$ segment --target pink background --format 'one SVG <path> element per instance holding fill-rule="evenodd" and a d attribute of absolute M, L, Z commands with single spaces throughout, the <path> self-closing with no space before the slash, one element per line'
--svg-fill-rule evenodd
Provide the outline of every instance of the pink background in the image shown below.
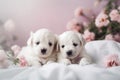
<path fill-rule="evenodd" d="M 59 34 L 65 31 L 66 29 L 66 23 L 74 17 L 74 13 L 73 15 L 75 9 L 80 6 L 88 8 L 94 9 L 97 14 L 100 10 L 102 6 L 100 7 L 95 8 L 93 4 L 95 3 L 92 3 L 96 0 L 0 0 L 0 20 L 4 21 L 3 22 L 7 20 L 7 19 L 11 19 L 15 22 L 16 26 L 16 30 L 14 32 L 18 37 L 20 39 L 13 43 L 15 44 L 22 45 L 20 46 L 26 45 L 26 42 L 29 36 L 30 31 L 36 31 L 38 29 L 43 28 L 47 28 L 53 31 L 54 33 Z"/>

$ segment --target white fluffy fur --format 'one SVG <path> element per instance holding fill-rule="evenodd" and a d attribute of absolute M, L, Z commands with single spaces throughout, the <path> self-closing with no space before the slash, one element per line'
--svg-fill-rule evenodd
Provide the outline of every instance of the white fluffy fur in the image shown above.
<path fill-rule="evenodd" d="M 18 56 L 19 59 L 21 56 L 24 56 L 27 61 L 28 65 L 31 66 L 40 66 L 44 64 L 56 61 L 56 57 L 55 48 L 57 41 L 57 39 L 55 35 L 50 31 L 46 29 L 41 29 L 35 32 L 36 33 L 31 33 L 31 35 L 27 42 L 27 46 L 23 48 L 19 55 Z M 41 51 L 42 49 L 46 49 L 46 53 L 44 54 L 43 55 Z M 52 44 L 51 46 L 48 44 Z"/>
<path fill-rule="evenodd" d="M 77 32 L 69 31 L 67 31 L 65 32 L 59 36 L 58 41 L 58 47 L 59 51 L 58 56 L 58 62 L 61 63 L 68 65 L 69 64 L 75 64 L 86 65 L 91 63 L 91 59 L 90 58 L 86 52 L 84 47 L 85 43 L 85 42 L 81 34 Z M 71 50 L 72 51 L 72 55 L 68 56 L 67 53 L 67 52 Z M 76 45 L 77 44 L 77 46 L 73 46 Z M 63 46 L 64 44 L 64 48 Z"/>

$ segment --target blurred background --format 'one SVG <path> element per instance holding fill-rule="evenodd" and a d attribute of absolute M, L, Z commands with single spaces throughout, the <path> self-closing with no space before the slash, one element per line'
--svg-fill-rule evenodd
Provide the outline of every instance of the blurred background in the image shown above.
<path fill-rule="evenodd" d="M 73 18 L 74 16 L 74 10 L 79 6 L 87 8 L 92 9 L 94 10 L 96 14 L 100 12 L 102 8 L 105 4 L 105 2 L 100 3 L 100 6 L 95 7 L 94 4 L 95 0 L 0 0 L 0 19 L 1 23 L 6 23 L 4 22 L 8 21 L 8 25 L 11 21 L 14 25 L 13 29 L 14 28 L 15 28 L 14 31 L 9 31 L 8 35 L 13 34 L 15 34 L 16 35 L 18 39 L 16 41 L 12 42 L 12 44 L 16 44 L 22 46 L 26 45 L 26 42 L 29 36 L 31 31 L 36 31 L 38 29 L 43 28 L 47 28 L 53 31 L 54 33 L 59 34 L 65 31 L 66 31 L 66 26 L 67 22 Z"/>

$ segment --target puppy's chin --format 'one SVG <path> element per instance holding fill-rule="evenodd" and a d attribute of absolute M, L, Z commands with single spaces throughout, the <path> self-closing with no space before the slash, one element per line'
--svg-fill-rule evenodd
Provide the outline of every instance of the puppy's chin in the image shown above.
<path fill-rule="evenodd" d="M 76 57 L 72 56 L 66 56 L 67 59 L 74 59 Z"/>
<path fill-rule="evenodd" d="M 67 59 L 73 59 L 77 57 L 78 56 L 72 56 L 74 55 L 70 56 L 66 56 Z"/>
<path fill-rule="evenodd" d="M 63 53 L 63 57 L 69 59 L 73 59 L 75 57 L 73 55 L 69 56 L 65 53 L 64 55 Z"/>
<path fill-rule="evenodd" d="M 39 56 L 41 58 L 46 58 L 50 56 L 52 54 L 48 53 L 44 53 L 46 54 L 39 53 L 38 57 Z"/>
<path fill-rule="evenodd" d="M 78 54 L 76 54 L 72 53 L 75 54 L 70 56 L 66 55 L 64 56 L 68 59 L 73 59 L 77 57 L 78 56 L 80 55 Z"/>

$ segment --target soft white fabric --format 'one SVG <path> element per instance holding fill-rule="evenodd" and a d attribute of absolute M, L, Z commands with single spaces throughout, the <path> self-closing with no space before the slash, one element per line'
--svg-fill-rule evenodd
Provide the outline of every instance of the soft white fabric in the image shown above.
<path fill-rule="evenodd" d="M 100 41 L 93 41 L 86 44 L 85 46 L 87 53 L 91 56 L 93 60 L 91 60 L 95 63 L 99 64 L 100 66 L 104 66 L 103 62 L 105 61 L 103 61 L 106 55 L 111 54 L 118 54 L 120 59 L 120 43 L 114 41 L 108 40 L 102 40 Z"/>
<path fill-rule="evenodd" d="M 47 64 L 40 68 L 31 67 L 27 68 L 17 68 L 1 69 L 0 72 L 0 80 L 120 80 L 120 66 L 116 67 L 109 68 L 99 67 L 95 64 L 87 65 L 88 66 L 71 65 L 67 66 L 62 64 L 54 63 L 50 63 L 52 64 Z M 92 60 L 97 60 L 94 62 L 99 63 L 104 56 L 108 54 L 115 53 L 120 54 L 120 44 L 116 42 L 108 41 L 94 41 L 86 44 L 86 49 L 89 53 L 94 59 Z"/>

